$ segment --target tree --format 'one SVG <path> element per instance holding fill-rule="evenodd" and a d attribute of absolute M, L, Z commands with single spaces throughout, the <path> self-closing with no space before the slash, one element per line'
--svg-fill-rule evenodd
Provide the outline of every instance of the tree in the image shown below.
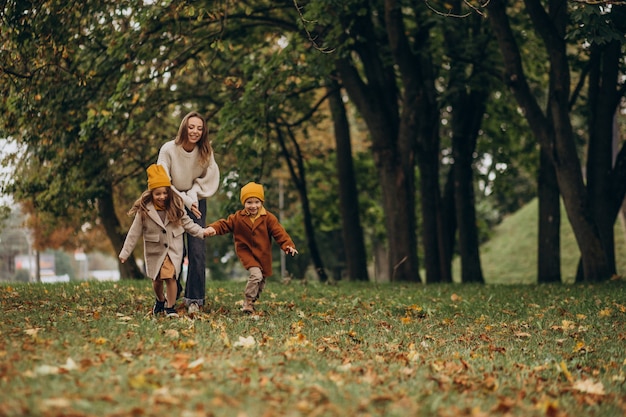
<path fill-rule="evenodd" d="M 363 234 L 361 226 L 357 187 L 353 165 L 350 132 L 349 124 L 339 85 L 336 81 L 331 81 L 328 88 L 330 106 L 333 122 L 337 156 L 337 171 L 340 179 L 339 184 L 340 188 L 339 197 L 340 201 L 341 217 L 343 219 L 342 236 L 346 253 L 345 257 L 347 266 L 348 275 L 352 280 L 368 281 L 367 259 Z"/>
<path fill-rule="evenodd" d="M 563 198 L 567 214 L 574 231 L 581 252 L 582 264 L 582 277 L 587 281 L 599 281 L 607 279 L 615 272 L 615 264 L 610 262 L 599 226 L 598 214 L 592 198 L 599 195 L 603 202 L 608 198 L 622 201 L 624 197 L 623 190 L 612 196 L 602 193 L 592 196 L 596 175 L 592 172 L 587 172 L 588 183 L 585 185 L 570 114 L 570 92 L 571 66 L 567 53 L 567 46 L 564 22 L 569 14 L 566 1 L 554 0 L 548 2 L 548 10 L 544 9 L 540 1 L 526 0 L 525 4 L 535 30 L 543 40 L 550 63 L 550 88 L 548 104 L 544 112 L 529 87 L 523 65 L 523 59 L 512 31 L 504 2 L 491 2 L 487 7 L 490 22 L 500 46 L 506 69 L 506 79 L 514 93 L 519 104 L 524 110 L 530 126 L 549 157 L 555 169 L 560 192 Z M 621 158 L 625 157 L 626 152 L 621 152 L 610 178 L 623 178 Z M 597 159 L 592 166 L 587 165 L 593 171 L 601 172 L 612 169 L 604 162 L 599 164 Z M 606 146 L 600 146 L 601 154 L 606 155 Z M 619 12 L 610 12 L 609 17 L 614 18 Z M 624 187 L 611 181 L 618 190 Z"/>

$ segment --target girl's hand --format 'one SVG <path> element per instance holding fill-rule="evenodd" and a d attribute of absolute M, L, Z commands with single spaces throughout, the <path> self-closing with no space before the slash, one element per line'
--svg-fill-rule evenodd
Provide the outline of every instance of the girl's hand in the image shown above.
<path fill-rule="evenodd" d="M 288 254 L 292 256 L 294 256 L 299 253 L 298 252 L 296 249 L 290 246 L 287 246 L 284 251 L 287 255 Z"/>
<path fill-rule="evenodd" d="M 205 228 L 205 236 L 215 236 L 216 234 L 216 230 L 212 227 L 208 226 L 210 227 Z"/>

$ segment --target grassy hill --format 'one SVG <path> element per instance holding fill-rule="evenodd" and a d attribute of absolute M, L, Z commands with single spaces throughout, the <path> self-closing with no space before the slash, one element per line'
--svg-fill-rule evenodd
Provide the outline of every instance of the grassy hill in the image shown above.
<path fill-rule="evenodd" d="M 537 270 L 537 223 L 538 201 L 535 199 L 514 214 L 506 218 L 494 231 L 492 238 L 480 247 L 481 261 L 483 273 L 487 283 L 500 284 L 536 283 Z M 561 273 L 564 282 L 573 282 L 580 254 L 569 222 L 562 206 L 561 237 Z M 621 275 L 626 275 L 626 243 L 621 223 L 618 219 L 615 226 L 617 271 Z M 453 266 L 453 273 L 455 278 L 460 278 L 460 259 L 455 259 Z"/>

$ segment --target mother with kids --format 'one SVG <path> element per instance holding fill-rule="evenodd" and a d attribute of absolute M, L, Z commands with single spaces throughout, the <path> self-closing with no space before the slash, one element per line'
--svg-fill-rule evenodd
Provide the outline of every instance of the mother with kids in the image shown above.
<path fill-rule="evenodd" d="M 206 198 L 213 196 L 219 187 L 220 174 L 209 139 L 205 119 L 197 112 L 190 112 L 182 120 L 176 138 L 167 142 L 161 147 L 156 163 L 147 168 L 148 186 L 127 213 L 134 218 L 118 258 L 123 263 L 131 256 L 139 238 L 143 238 L 145 267 L 147 276 L 152 279 L 155 301 L 152 312 L 155 316 L 163 314 L 169 317 L 179 317 L 175 305 L 181 290 L 180 280 L 184 258 L 188 258 L 188 268 L 183 300 L 187 313 L 193 317 L 205 308 L 205 237 L 232 233 L 235 245 L 235 252 L 249 275 L 244 292 L 243 313 L 255 314 L 254 304 L 264 289 L 267 277 L 272 275 L 272 262 L 271 239 L 275 241 L 285 253 L 293 256 L 298 253 L 292 240 L 276 217 L 264 207 L 264 190 L 261 184 L 250 182 L 241 188 L 240 199 L 243 208 L 223 219 L 217 220 L 206 227 Z"/>

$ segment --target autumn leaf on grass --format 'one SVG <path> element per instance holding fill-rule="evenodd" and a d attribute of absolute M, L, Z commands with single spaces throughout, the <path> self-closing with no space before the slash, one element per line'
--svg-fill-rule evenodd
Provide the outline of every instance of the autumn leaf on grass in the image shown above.
<path fill-rule="evenodd" d="M 573 389 L 585 393 L 597 395 L 605 395 L 604 387 L 601 381 L 595 382 L 591 379 L 582 380 L 576 381 L 573 385 Z"/>
<path fill-rule="evenodd" d="M 196 373 L 202 370 L 205 361 L 203 357 L 192 361 L 190 361 L 190 356 L 186 354 L 179 354 L 181 353 L 175 355 L 174 359 L 171 363 L 172 367 L 176 369 L 180 372 Z"/>
<path fill-rule="evenodd" d="M 176 369 L 178 370 L 182 370 L 187 369 L 188 364 L 191 357 L 187 354 L 182 353 L 178 353 L 176 354 L 175 354 L 173 359 L 171 362 L 171 366 Z"/>
<path fill-rule="evenodd" d="M 165 332 L 165 334 L 168 338 L 173 339 L 178 339 L 179 337 L 179 333 L 177 330 L 173 329 L 167 329 Z"/>
<path fill-rule="evenodd" d="M 204 364 L 204 359 L 202 358 L 200 358 L 196 360 L 189 363 L 187 369 L 192 372 L 196 372 L 201 370 L 202 369 Z"/>
<path fill-rule="evenodd" d="M 290 327 L 291 327 L 292 332 L 296 333 L 300 333 L 303 329 L 304 327 L 304 323 L 301 321 L 297 321 L 299 322 L 292 323 Z"/>
<path fill-rule="evenodd" d="M 547 416 L 558 416 L 560 415 L 558 403 L 557 401 L 551 398 L 546 398 L 537 402 L 536 407 L 537 409 L 541 410 L 542 413 Z"/>
<path fill-rule="evenodd" d="M 422 307 L 415 304 L 414 304 L 405 308 L 405 313 L 406 313 L 405 317 L 406 319 L 410 319 L 411 317 L 420 318 L 424 318 L 426 315 Z M 404 323 L 404 318 L 403 321 Z"/>
<path fill-rule="evenodd" d="M 57 397 L 55 398 L 48 398 L 43 400 L 42 403 L 42 408 L 45 410 L 52 408 L 59 408 L 66 409 L 71 406 L 71 402 L 70 400 L 66 398 Z"/>
<path fill-rule="evenodd" d="M 39 327 L 35 328 L 25 329 L 24 332 L 34 340 L 37 340 L 37 337 L 40 330 L 42 330 L 42 328 L 37 328 Z"/>
<path fill-rule="evenodd" d="M 573 352 L 578 353 L 590 353 L 594 351 L 594 349 L 588 346 L 583 342 L 582 341 L 578 341 L 576 344 L 576 345 L 573 350 Z"/>
<path fill-rule="evenodd" d="M 155 389 L 159 388 L 159 384 L 146 376 L 145 374 L 138 374 L 128 379 L 128 383 L 132 389 L 141 389 L 148 388 Z"/>
<path fill-rule="evenodd" d="M 120 313 L 117 313 L 116 315 L 118 319 L 119 320 L 123 322 L 131 321 L 132 319 L 133 318 Z"/>
<path fill-rule="evenodd" d="M 407 358 L 409 362 L 416 362 L 418 361 L 420 357 L 419 354 L 415 348 L 415 344 L 413 343 L 412 342 L 409 346 L 409 350 L 407 354 Z"/>
<path fill-rule="evenodd" d="M 233 347 L 237 347 L 250 348 L 255 346 L 256 342 L 253 336 L 250 336 L 246 337 L 240 336 L 238 341 L 233 344 Z"/>
<path fill-rule="evenodd" d="M 159 404 L 175 406 L 180 404 L 182 399 L 175 395 L 170 392 L 168 387 L 162 387 L 154 390 L 152 394 L 152 400 L 155 404 Z"/>
<path fill-rule="evenodd" d="M 42 365 L 35 368 L 34 373 L 37 375 L 46 375 L 67 373 L 70 371 L 78 369 L 78 367 L 74 360 L 70 358 L 68 358 L 65 364 L 60 366 L 48 365 Z"/>
<path fill-rule="evenodd" d="M 565 332 L 568 330 L 572 330 L 576 328 L 576 323 L 573 322 L 568 320 L 562 320 L 561 326 L 555 325 L 551 326 L 551 329 Z"/>
<path fill-rule="evenodd" d="M 223 330 L 221 331 L 220 332 L 220 336 L 219 334 L 220 339 L 224 345 L 225 347 L 229 348 L 231 347 L 231 343 L 228 334 L 227 335 L 226 331 Z"/>
<path fill-rule="evenodd" d="M 573 381 L 573 378 L 566 365 L 564 361 L 561 361 L 558 365 L 558 369 L 563 373 L 568 381 L 571 382 Z"/>
<path fill-rule="evenodd" d="M 287 347 L 298 346 L 307 346 L 311 344 L 309 340 L 301 333 L 299 333 L 294 336 L 289 338 L 286 342 L 285 344 Z"/>
<path fill-rule="evenodd" d="M 197 342 L 194 340 L 177 340 L 173 342 L 173 345 L 182 350 L 190 349 L 197 345 Z"/>

